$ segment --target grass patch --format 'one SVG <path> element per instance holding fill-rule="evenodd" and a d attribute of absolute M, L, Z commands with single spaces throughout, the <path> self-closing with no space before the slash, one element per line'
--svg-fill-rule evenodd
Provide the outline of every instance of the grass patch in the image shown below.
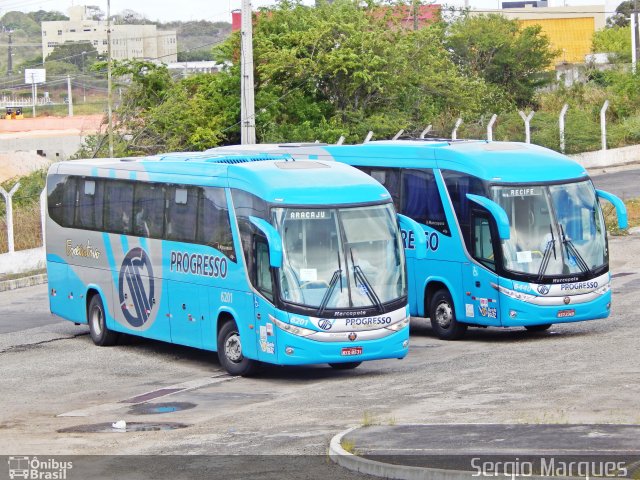
<path fill-rule="evenodd" d="M 378 424 L 376 417 L 370 412 L 365 410 L 363 413 L 363 418 L 361 424 L 364 427 L 376 425 Z"/>
<path fill-rule="evenodd" d="M 39 202 L 31 205 L 24 206 L 14 209 L 14 236 L 15 250 L 21 250 L 35 248 L 42 246 L 42 233 Z M 8 241 L 6 217 L 0 217 L 0 253 L 4 253 L 8 252 Z"/>
<path fill-rule="evenodd" d="M 341 442 L 341 447 L 346 451 L 351 454 L 355 454 L 355 442 L 343 438 Z"/>
<path fill-rule="evenodd" d="M 46 273 L 46 268 L 42 268 L 40 269 L 36 269 L 25 272 L 0 275 L 0 281 L 11 280 L 28 277 L 32 276 Z"/>
<path fill-rule="evenodd" d="M 618 223 L 615 208 L 610 204 L 603 204 L 603 210 L 607 231 L 612 235 L 625 235 L 629 232 L 625 230 L 618 229 Z M 624 202 L 626 206 L 627 210 L 629 228 L 640 226 L 640 199 L 632 199 Z"/>

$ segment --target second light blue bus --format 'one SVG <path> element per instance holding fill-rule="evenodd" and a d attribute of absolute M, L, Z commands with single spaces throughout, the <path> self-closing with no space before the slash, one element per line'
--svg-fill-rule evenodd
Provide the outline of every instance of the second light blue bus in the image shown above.
<path fill-rule="evenodd" d="M 610 314 L 611 296 L 607 232 L 599 200 L 611 202 L 615 207 L 620 228 L 628 227 L 624 202 L 612 194 L 596 189 L 584 168 L 564 155 L 536 145 L 505 142 L 426 140 L 372 141 L 361 145 L 271 145 L 246 147 L 254 151 L 285 152 L 298 157 L 347 163 L 372 176 L 388 189 L 399 212 L 420 224 L 423 234 L 416 236 L 411 230 L 403 230 L 408 266 L 411 315 L 430 318 L 433 330 L 441 339 L 460 339 L 469 326 L 524 327 L 532 331 L 547 330 L 552 324 L 604 318 Z M 418 248 L 427 248 L 426 258 L 416 254 Z M 222 147 L 228 151 L 244 147 Z"/>
<path fill-rule="evenodd" d="M 366 359 L 403 358 L 408 352 L 409 317 L 404 253 L 394 206 L 388 192 L 375 180 L 352 167 L 334 162 L 296 161 L 287 156 L 196 154 L 190 153 L 137 158 L 88 160 L 55 163 L 47 177 L 48 205 L 46 244 L 50 307 L 53 313 L 79 324 L 88 324 L 93 341 L 99 345 L 113 345 L 121 332 L 218 352 L 222 366 L 233 375 L 251 375 L 259 362 L 286 365 L 327 363 L 338 369 L 353 368 Z M 400 215 L 404 228 L 420 230 L 416 223 Z"/>

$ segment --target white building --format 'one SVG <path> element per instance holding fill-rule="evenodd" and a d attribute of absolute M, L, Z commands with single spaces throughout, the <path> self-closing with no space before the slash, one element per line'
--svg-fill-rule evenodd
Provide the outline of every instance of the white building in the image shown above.
<path fill-rule="evenodd" d="M 111 49 L 112 58 L 116 60 L 133 59 L 141 59 L 156 60 L 166 63 L 177 62 L 177 43 L 175 31 L 158 31 L 155 25 L 117 25 L 111 24 Z M 68 11 L 70 21 L 42 21 L 42 52 L 45 59 L 53 50 L 56 46 L 69 42 L 90 42 L 97 50 L 99 54 L 106 54 L 108 45 L 107 40 L 107 21 L 92 20 L 88 16 L 86 6 L 73 6 Z"/>

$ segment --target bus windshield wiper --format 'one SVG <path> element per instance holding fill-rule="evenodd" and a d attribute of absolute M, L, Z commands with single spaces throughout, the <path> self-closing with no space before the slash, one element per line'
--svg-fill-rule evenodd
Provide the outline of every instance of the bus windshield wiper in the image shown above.
<path fill-rule="evenodd" d="M 567 255 L 572 254 L 578 266 L 582 271 L 586 273 L 590 270 L 586 262 L 577 249 L 571 240 L 565 235 L 564 226 L 560 225 L 561 230 L 562 242 L 567 250 Z"/>
<path fill-rule="evenodd" d="M 384 308 L 379 298 L 363 271 L 355 262 L 353 254 L 353 251 L 350 247 L 350 254 L 352 262 L 356 284 L 358 281 L 365 291 L 365 292 L 373 304 L 377 307 L 380 312 L 383 312 Z"/>
<path fill-rule="evenodd" d="M 544 251 L 543 256 L 538 273 L 537 282 L 540 283 L 548 266 L 551 254 L 552 251 L 555 259 L 557 259 L 555 245 L 555 237 L 554 237 L 552 225 L 550 223 L 550 229 L 551 239 L 548 241 Z"/>
<path fill-rule="evenodd" d="M 332 295 L 338 280 L 340 280 L 342 291 L 342 269 L 340 268 L 333 272 L 333 274 L 328 287 L 322 299 L 317 312 L 318 316 L 322 316 Z"/>

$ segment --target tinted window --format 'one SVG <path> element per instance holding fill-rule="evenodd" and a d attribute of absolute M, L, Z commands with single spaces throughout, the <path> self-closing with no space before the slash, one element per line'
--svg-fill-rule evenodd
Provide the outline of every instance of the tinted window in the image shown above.
<path fill-rule="evenodd" d="M 249 216 L 254 216 L 269 221 L 268 216 L 268 208 L 265 201 L 257 197 L 244 191 L 233 189 L 232 195 L 234 206 L 239 228 L 245 261 L 250 278 L 255 285 L 256 280 L 254 250 L 253 248 L 254 236 L 263 237 L 262 233 L 249 221 Z"/>
<path fill-rule="evenodd" d="M 483 183 L 480 179 L 464 173 L 448 171 L 443 171 L 443 177 L 457 217 L 467 249 L 471 250 L 470 246 L 471 242 L 470 235 L 470 216 L 472 202 L 465 196 L 469 193 L 484 196 L 488 196 Z M 474 204 L 474 208 L 481 208 Z"/>
<path fill-rule="evenodd" d="M 134 220 L 133 231 L 134 235 L 153 238 L 162 238 L 164 228 L 165 190 L 165 185 L 149 183 L 138 183 L 135 187 L 134 214 Z"/>
<path fill-rule="evenodd" d="M 77 200 L 75 214 L 75 227 L 95 230 L 96 229 L 101 230 L 103 226 L 104 182 L 94 178 L 80 178 L 77 184 Z"/>
<path fill-rule="evenodd" d="M 73 225 L 75 205 L 76 201 L 76 178 L 59 175 L 55 175 L 48 178 L 48 187 L 49 191 L 47 204 L 50 217 L 58 224 L 67 227 Z"/>
<path fill-rule="evenodd" d="M 442 202 L 433 172 L 429 170 L 403 170 L 402 175 L 402 203 L 400 212 L 416 221 L 439 231 L 446 235 L 450 235 L 450 231 L 446 219 Z"/>
<path fill-rule="evenodd" d="M 166 211 L 165 227 L 165 237 L 170 240 L 189 242 L 195 242 L 196 230 L 198 199 L 198 188 L 194 187 L 180 186 L 172 186 L 168 188 L 168 207 Z"/>
<path fill-rule="evenodd" d="M 473 257 L 489 268 L 495 271 L 495 262 L 490 223 L 488 216 L 482 215 L 474 215 L 473 220 Z"/>
<path fill-rule="evenodd" d="M 104 198 L 105 198 L 104 221 L 104 227 L 106 231 L 117 233 L 128 234 L 132 234 L 132 220 L 133 202 L 134 184 L 130 182 L 115 180 L 105 181 Z"/>
<path fill-rule="evenodd" d="M 265 297 L 273 301 L 273 285 L 270 266 L 268 244 L 263 238 L 259 237 L 259 239 L 256 243 L 256 288 L 263 293 Z"/>
<path fill-rule="evenodd" d="M 215 188 L 207 187 L 200 189 L 200 203 L 198 211 L 198 218 L 197 239 L 198 243 L 209 245 L 219 250 L 232 260 L 236 260 L 226 198 L 224 189 L 220 188 Z"/>
<path fill-rule="evenodd" d="M 390 168 L 364 167 L 357 167 L 362 171 L 368 174 L 385 187 L 389 192 L 392 198 L 395 207 L 398 212 L 401 207 L 400 202 L 400 192 L 401 188 L 400 177 L 400 169 Z"/>

